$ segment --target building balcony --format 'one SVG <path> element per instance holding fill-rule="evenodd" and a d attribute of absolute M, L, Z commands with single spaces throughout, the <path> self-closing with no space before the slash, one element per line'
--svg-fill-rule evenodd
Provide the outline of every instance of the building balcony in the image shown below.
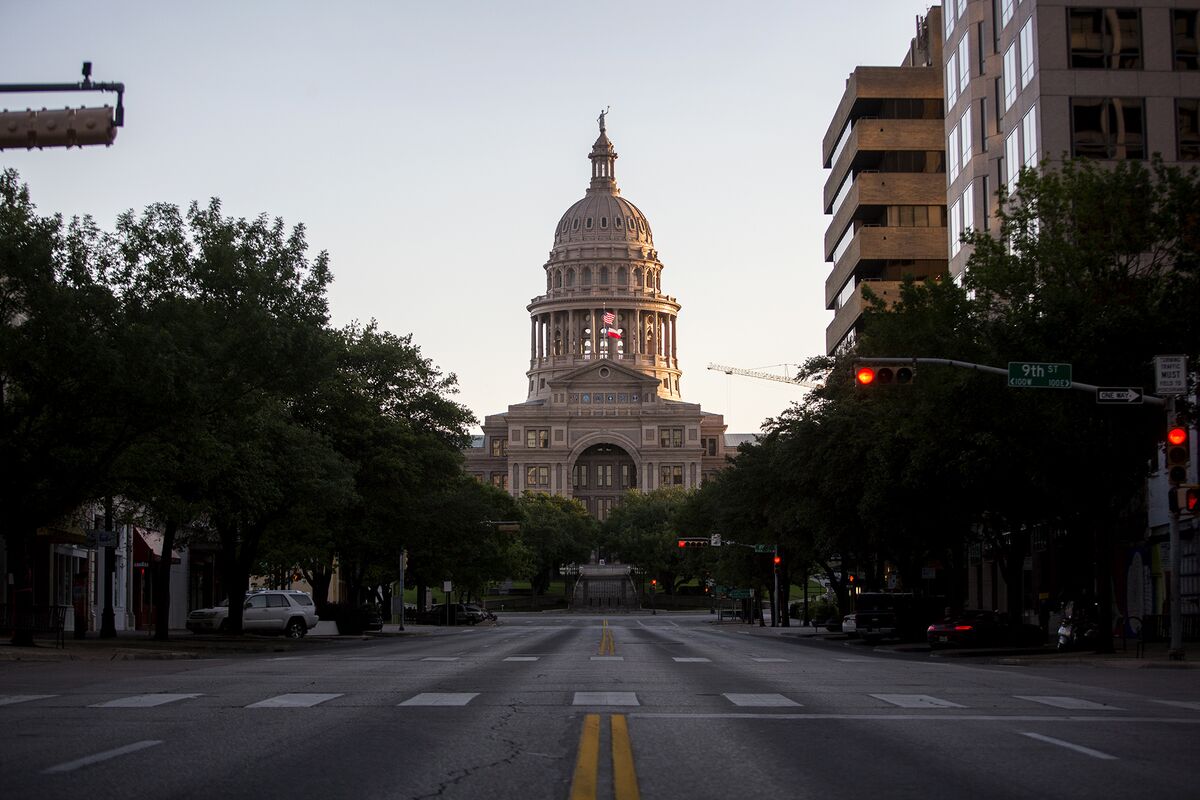
<path fill-rule="evenodd" d="M 831 353 L 848 331 L 855 327 L 861 317 L 866 305 L 863 295 L 863 287 L 869 287 L 874 294 L 884 300 L 889 306 L 899 300 L 901 281 L 865 281 L 856 286 L 855 291 L 842 307 L 836 310 L 834 318 L 826 328 L 826 353 Z"/>
<path fill-rule="evenodd" d="M 834 162 L 824 187 L 824 208 L 830 208 L 845 177 L 854 169 L 865 169 L 877 162 L 876 153 L 892 151 L 933 151 L 944 152 L 946 147 L 946 137 L 943 119 L 864 119 L 857 120 L 845 145 Z"/>
<path fill-rule="evenodd" d="M 854 274 L 860 263 L 866 261 L 940 261 L 943 265 L 948 259 L 948 235 L 946 227 L 872 227 L 861 227 L 855 234 L 846 250 L 835 264 L 825 283 L 826 308 L 833 309 L 838 294 L 850 276 Z"/>
<path fill-rule="evenodd" d="M 858 175 L 827 228 L 825 236 L 825 253 L 829 256 L 852 221 L 879 215 L 879 208 L 890 205 L 941 206 L 946 203 L 946 182 L 944 173 L 895 173 L 865 172 Z"/>
<path fill-rule="evenodd" d="M 877 105 L 879 100 L 896 99 L 943 99 L 942 71 L 939 67 L 858 67 L 848 78 L 845 90 L 823 139 L 822 146 L 822 159 L 825 167 L 831 166 L 832 156 L 848 122 L 864 115 L 868 109 Z"/>

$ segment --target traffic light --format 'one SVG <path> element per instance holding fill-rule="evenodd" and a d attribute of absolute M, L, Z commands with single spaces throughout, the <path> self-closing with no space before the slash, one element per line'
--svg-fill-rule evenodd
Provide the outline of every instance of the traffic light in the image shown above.
<path fill-rule="evenodd" d="M 652 578 L 651 581 L 651 586 L 652 590 L 656 588 L 657 586 L 657 579 Z"/>
<path fill-rule="evenodd" d="M 780 564 L 782 559 L 779 555 L 775 555 L 773 559 L 773 563 L 777 568 Z"/>
<path fill-rule="evenodd" d="M 863 363 L 856 364 L 854 373 L 856 386 L 862 386 L 905 385 L 912 382 L 915 376 L 914 367 L 905 365 L 899 366 Z"/>
<path fill-rule="evenodd" d="M 1200 486 L 1194 485 L 1189 485 L 1171 489 L 1168 496 L 1170 512 L 1196 516 L 1200 511 Z"/>
<path fill-rule="evenodd" d="M 51 147 L 82 147 L 88 145 L 110 145 L 114 142 L 117 131 L 112 107 L 105 106 L 96 108 L 12 111 L 0 110 L 0 150 L 19 148 L 27 149 Z"/>
<path fill-rule="evenodd" d="M 677 540 L 678 547 L 682 549 L 700 547 L 705 547 L 710 546 L 710 539 L 688 538 L 681 538 Z"/>
<path fill-rule="evenodd" d="M 1178 422 L 1167 431 L 1166 462 L 1169 482 L 1173 485 L 1179 485 L 1187 482 L 1190 453 L 1189 433 L 1187 427 L 1182 422 Z"/>

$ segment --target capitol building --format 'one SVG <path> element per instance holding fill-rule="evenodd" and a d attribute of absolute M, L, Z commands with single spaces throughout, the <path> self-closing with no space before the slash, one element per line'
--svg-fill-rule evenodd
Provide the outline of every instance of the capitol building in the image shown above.
<path fill-rule="evenodd" d="M 466 452 L 468 473 L 518 495 L 527 490 L 562 495 L 581 501 L 592 515 L 603 520 L 628 489 L 695 488 L 726 464 L 725 419 L 683 399 L 676 324 L 681 304 L 663 290 L 664 264 L 660 261 L 648 219 L 633 203 L 621 196 L 615 177 L 616 152 L 600 115 L 600 132 L 589 154 L 592 175 L 585 196 L 569 207 L 555 226 L 552 249 L 544 266 L 545 292 L 530 301 L 530 348 L 526 399 L 484 419 L 482 434 Z"/>

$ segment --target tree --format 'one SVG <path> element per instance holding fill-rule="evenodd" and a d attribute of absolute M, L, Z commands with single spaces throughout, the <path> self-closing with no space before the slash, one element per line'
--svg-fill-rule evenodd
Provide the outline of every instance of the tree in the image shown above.
<path fill-rule="evenodd" d="M 664 488 L 645 492 L 633 490 L 625 494 L 620 505 L 613 509 L 601 527 L 601 542 L 608 551 L 617 553 L 622 562 L 635 565 L 643 575 L 659 576 L 667 593 L 673 593 L 676 574 L 683 563 L 676 546 L 677 527 L 675 517 L 685 504 L 686 492 L 675 488 Z"/>
<path fill-rule="evenodd" d="M 521 522 L 521 540 L 532 556 L 531 585 L 534 595 L 541 596 L 548 590 L 554 571 L 562 565 L 586 561 L 596 545 L 597 524 L 579 501 L 556 495 L 526 492 L 516 500 Z"/>

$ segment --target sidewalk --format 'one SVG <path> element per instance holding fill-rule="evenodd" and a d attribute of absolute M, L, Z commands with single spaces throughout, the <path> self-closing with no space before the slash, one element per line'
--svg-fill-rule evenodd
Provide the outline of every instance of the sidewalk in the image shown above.
<path fill-rule="evenodd" d="M 183 629 L 170 631 L 170 640 L 163 642 L 154 639 L 151 631 L 118 631 L 115 639 L 99 639 L 97 632 L 89 632 L 85 639 L 74 639 L 69 631 L 62 648 L 57 647 L 53 637 L 38 636 L 33 647 L 18 647 L 11 645 L 7 634 L 0 642 L 0 661 L 35 661 L 44 662 L 114 660 L 154 660 L 218 658 L 242 654 L 308 652 L 330 648 L 346 642 L 361 642 L 375 638 L 414 635 L 430 630 L 431 626 L 405 624 L 405 632 L 399 632 L 399 625 L 384 625 L 382 631 L 358 635 L 339 635 L 333 622 L 320 623 L 304 638 L 295 640 L 282 637 L 248 634 L 241 636 L 210 634 L 197 635 Z"/>

